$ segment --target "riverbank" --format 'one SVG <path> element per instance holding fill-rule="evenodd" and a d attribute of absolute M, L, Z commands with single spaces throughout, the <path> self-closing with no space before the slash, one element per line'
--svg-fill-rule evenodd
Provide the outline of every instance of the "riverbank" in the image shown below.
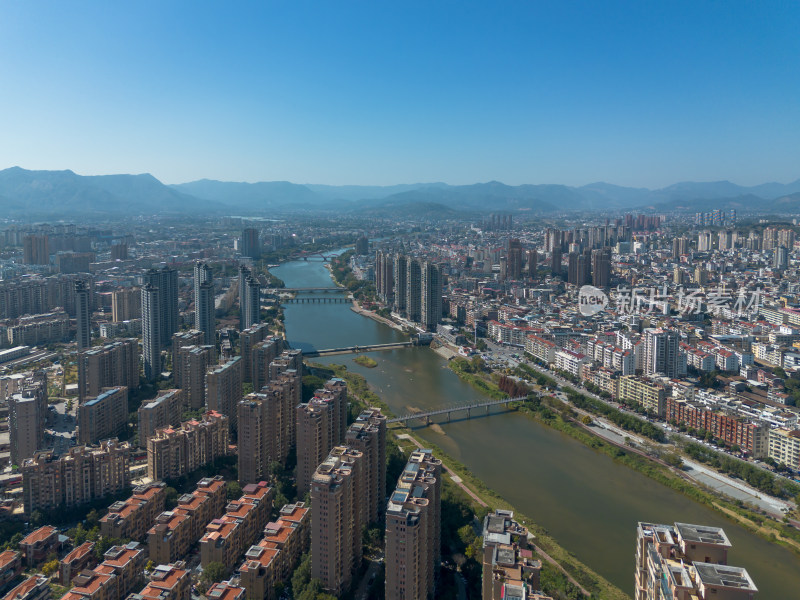
<path fill-rule="evenodd" d="M 357 300 L 353 299 L 351 307 L 350 307 L 353 312 L 371 319 L 388 326 L 405 334 L 404 328 L 390 319 L 381 316 L 372 311 L 362 308 Z"/>
<path fill-rule="evenodd" d="M 712 509 L 771 543 L 779 544 L 800 556 L 800 540 L 793 530 L 777 521 L 749 509 L 740 501 L 732 500 L 689 476 L 681 470 L 644 452 L 604 438 L 586 424 L 577 420 L 581 414 L 588 415 L 586 411 L 577 412 L 573 406 L 553 398 L 537 398 L 530 402 L 522 403 L 519 408 L 522 413 L 542 424 L 562 432 L 595 450 L 602 452 L 618 462 Z M 451 361 L 451 369 L 476 390 L 492 398 L 507 396 L 486 374 L 465 371 L 467 361 Z"/>
<path fill-rule="evenodd" d="M 447 452 L 520 511 L 531 516 L 579 560 L 623 590 L 632 593 L 630 556 L 637 520 L 663 523 L 690 522 L 725 528 L 733 546 L 730 556 L 731 564 L 746 567 L 766 598 L 792 597 L 800 585 L 800 562 L 792 552 L 732 522 L 717 511 L 672 489 L 653 484 L 651 479 L 564 433 L 509 412 L 495 411 L 485 418 L 482 411 L 478 418 L 454 417 L 450 423 L 439 422 L 441 427 L 414 428 L 414 436 Z M 347 359 L 311 359 L 322 363 L 341 362 L 368 380 L 370 389 L 387 402 L 395 414 L 406 414 L 410 405 L 424 413 L 457 404 L 482 402 L 485 396 L 463 381 L 429 348 L 417 347 L 380 354 L 378 368 L 366 369 Z M 287 304 L 285 311 L 286 327 L 292 346 L 304 350 L 397 342 L 403 337 L 398 331 L 351 311 L 348 304 Z M 330 275 L 320 261 L 295 261 L 275 271 L 291 287 L 331 287 Z M 456 487 L 445 477 L 449 490 Z M 548 578 L 556 571 L 548 567 Z"/>
<path fill-rule="evenodd" d="M 392 424 L 389 433 L 398 439 L 411 441 L 416 447 L 431 448 L 440 460 L 451 481 L 473 500 L 476 506 L 493 510 L 498 508 L 514 511 L 516 520 L 525 526 L 535 538 L 535 545 L 542 560 L 554 566 L 565 580 L 587 597 L 611 600 L 630 600 L 630 596 L 597 573 L 565 549 L 542 527 L 532 519 L 517 509 L 478 479 L 462 464 L 437 446 L 417 437 L 412 430 L 399 424 Z M 362 403 L 378 407 L 388 416 L 393 416 L 392 411 L 385 402 L 369 388 L 369 384 L 364 377 L 347 369 L 345 365 L 308 363 L 311 369 L 322 371 L 330 371 L 347 382 L 349 394 Z"/>

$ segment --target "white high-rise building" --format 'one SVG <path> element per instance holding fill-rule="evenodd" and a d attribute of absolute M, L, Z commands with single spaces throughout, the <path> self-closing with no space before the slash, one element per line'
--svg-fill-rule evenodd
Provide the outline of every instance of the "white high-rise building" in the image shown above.
<path fill-rule="evenodd" d="M 681 372 L 680 360 L 686 357 L 680 353 L 679 336 L 677 331 L 671 330 L 650 328 L 645 330 L 645 373 L 664 375 L 671 378 L 678 377 Z"/>

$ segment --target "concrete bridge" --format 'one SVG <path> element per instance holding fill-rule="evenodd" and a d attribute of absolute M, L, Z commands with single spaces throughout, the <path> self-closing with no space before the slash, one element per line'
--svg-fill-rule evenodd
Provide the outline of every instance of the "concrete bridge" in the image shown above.
<path fill-rule="evenodd" d="M 350 303 L 352 299 L 339 295 L 335 297 L 299 297 L 289 298 L 281 300 L 281 303 L 290 304 L 320 303 Z"/>
<path fill-rule="evenodd" d="M 490 407 L 502 405 L 508 409 L 509 403 L 527 400 L 527 396 L 521 397 L 510 398 L 467 404 L 455 405 L 430 411 L 417 413 L 411 413 L 398 417 L 387 420 L 387 423 L 392 423 L 401 422 L 407 427 L 409 421 L 417 419 L 424 420 L 425 425 L 430 425 L 431 421 L 431 417 L 445 414 L 449 423 L 453 412 L 466 411 L 467 418 L 470 419 L 473 411 L 483 408 L 485 408 L 485 415 L 490 415 Z"/>
<path fill-rule="evenodd" d="M 292 293 L 296 294 L 301 293 L 347 293 L 350 291 L 346 288 L 340 287 L 300 287 L 296 288 L 269 288 L 264 291 L 271 294 Z"/>
<path fill-rule="evenodd" d="M 401 342 L 385 344 L 346 347 L 304 352 L 303 356 L 309 358 L 334 355 L 389 350 L 414 346 L 414 342 L 409 341 L 407 342 Z"/>

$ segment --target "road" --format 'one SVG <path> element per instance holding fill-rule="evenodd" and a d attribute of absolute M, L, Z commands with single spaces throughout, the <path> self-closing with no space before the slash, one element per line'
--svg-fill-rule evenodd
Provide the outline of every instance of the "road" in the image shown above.
<path fill-rule="evenodd" d="M 52 447 L 57 454 L 65 453 L 71 445 L 75 445 L 76 441 L 72 436 L 76 426 L 76 420 L 74 415 L 66 412 L 66 402 L 62 401 L 55 404 L 51 404 L 52 409 L 48 409 L 48 425 L 45 431 L 48 444 Z"/>
<path fill-rule="evenodd" d="M 784 513 L 794 509 L 794 503 L 770 496 L 753 488 L 742 481 L 725 475 L 695 461 L 683 457 L 685 467 L 684 474 L 704 486 L 735 499 L 752 504 L 774 516 L 782 517 Z M 521 362 L 538 372 L 555 380 L 560 390 L 553 393 L 561 400 L 568 403 L 567 395 L 560 391 L 565 385 L 578 390 L 583 394 L 615 408 L 617 404 L 600 397 L 562 378 L 551 371 L 544 369 L 525 360 L 512 358 L 512 354 L 522 355 L 523 349 L 500 346 L 490 342 L 490 361 L 505 363 L 514 368 Z M 621 429 L 606 419 L 591 414 L 591 418 L 601 426 L 593 428 L 595 434 L 614 443 L 623 444 L 627 438 L 643 446 L 650 444 L 666 448 L 674 449 L 674 444 L 670 443 L 661 445 Z M 669 430 L 662 424 L 651 420 L 652 425 L 659 427 L 669 435 L 677 435 L 687 441 L 703 443 L 679 432 Z M 577 409 L 580 414 L 589 414 Z"/>

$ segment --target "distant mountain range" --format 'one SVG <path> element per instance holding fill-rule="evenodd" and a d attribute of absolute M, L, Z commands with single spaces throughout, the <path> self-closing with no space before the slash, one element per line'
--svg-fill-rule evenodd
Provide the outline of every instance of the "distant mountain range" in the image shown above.
<path fill-rule="evenodd" d="M 33 219 L 48 219 L 77 216 L 92 217 L 147 214 L 257 214 L 267 212 L 329 211 L 390 218 L 437 217 L 447 218 L 463 213 L 511 212 L 517 214 L 551 214 L 555 212 L 634 209 L 664 211 L 692 211 L 735 208 L 742 211 L 755 209 L 767 212 L 800 212 L 800 179 L 788 184 L 772 183 L 743 187 L 726 181 L 701 183 L 685 182 L 654 190 L 597 183 L 579 187 L 551 184 L 509 186 L 496 181 L 457 186 L 442 183 L 408 184 L 389 186 L 335 186 L 312 184 L 305 185 L 282 181 L 251 183 L 214 181 L 205 179 L 177 185 L 165 185 L 150 174 L 130 175 L 82 176 L 70 171 L 32 171 L 14 167 L 0 171 L 0 205 L 5 215 Z"/>

